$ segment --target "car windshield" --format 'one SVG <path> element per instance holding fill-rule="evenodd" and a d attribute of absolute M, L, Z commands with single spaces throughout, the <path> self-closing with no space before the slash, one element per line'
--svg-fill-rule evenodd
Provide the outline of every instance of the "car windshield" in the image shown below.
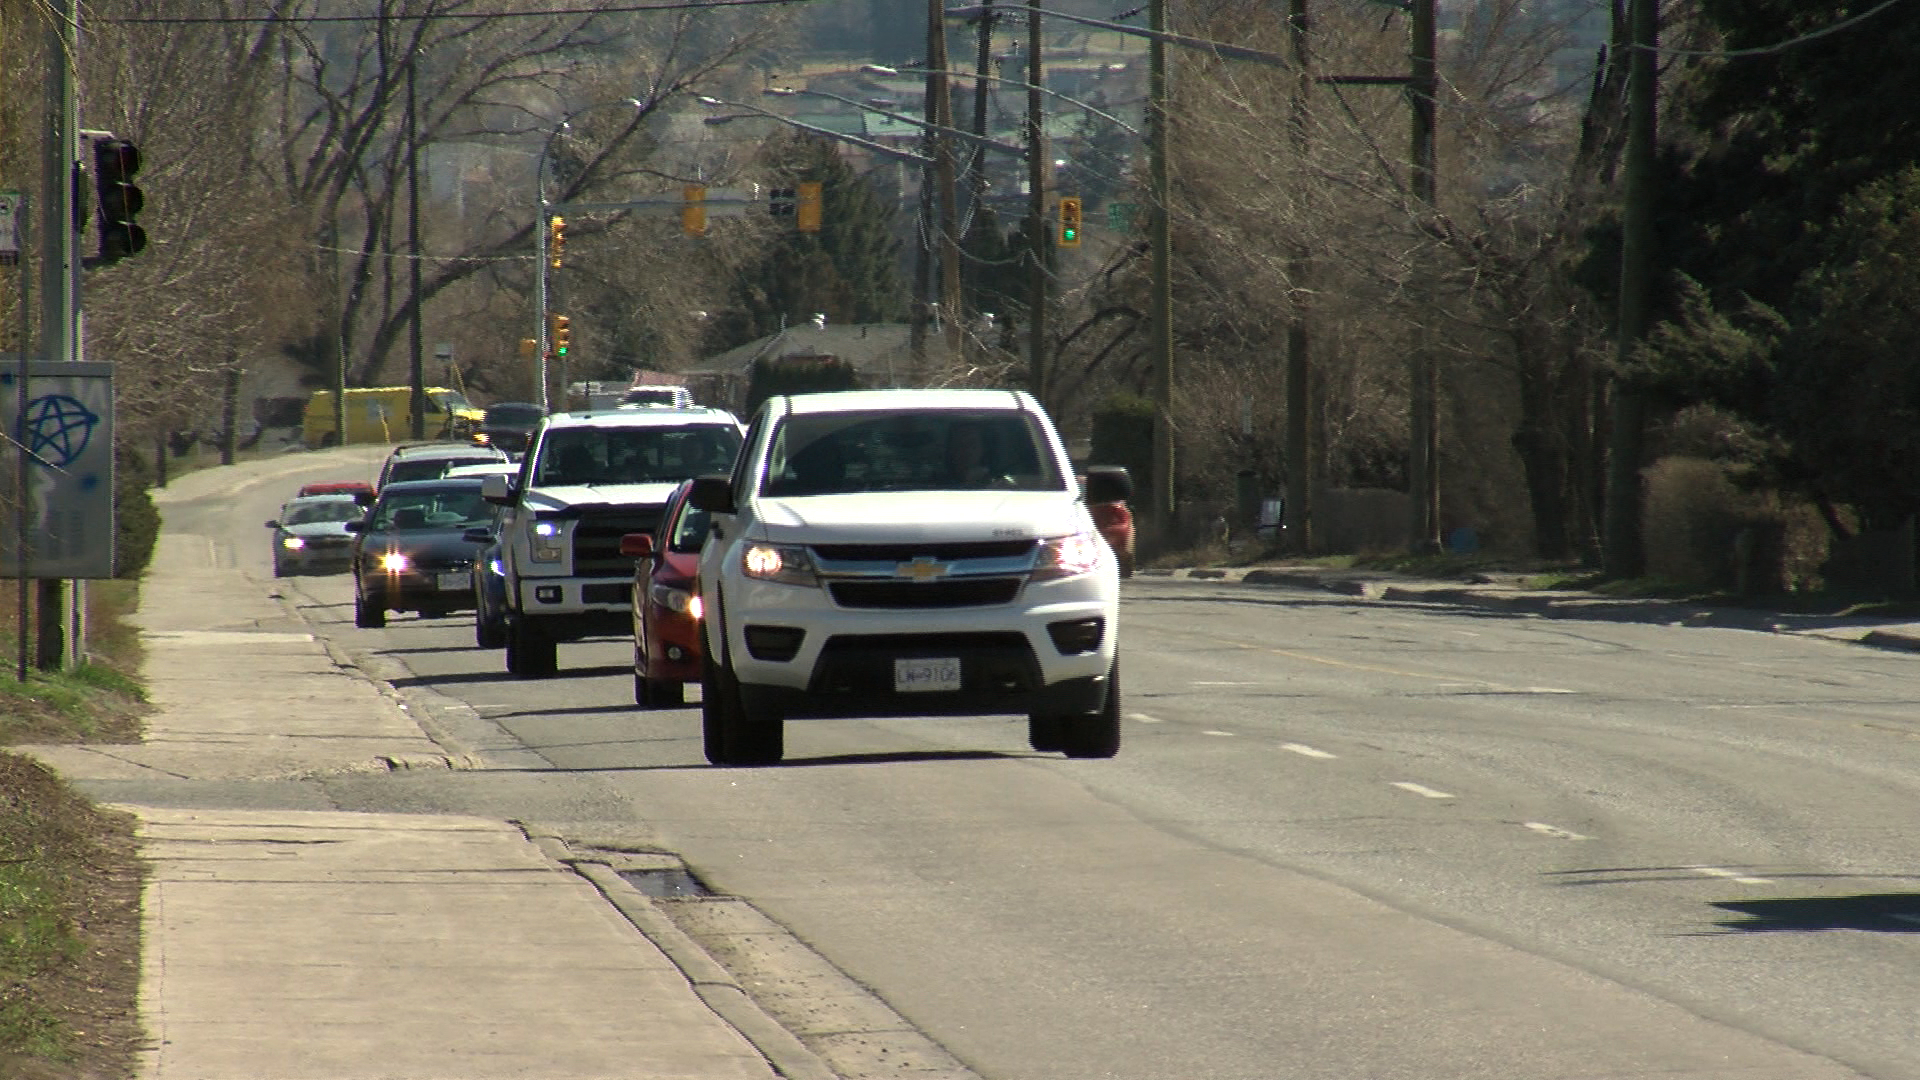
<path fill-rule="evenodd" d="M 298 525 L 356 520 L 363 515 L 364 509 L 360 504 L 349 499 L 339 499 L 303 504 L 291 505 L 284 509 L 280 520 L 283 525 Z"/>
<path fill-rule="evenodd" d="M 539 406 L 528 404 L 506 404 L 489 407 L 485 414 L 485 423 L 491 425 L 505 424 L 531 426 L 539 421 L 542 414 Z"/>
<path fill-rule="evenodd" d="M 959 490 L 989 488 L 1030 491 L 1061 491 L 1065 483 L 1033 417 L 1014 411 L 930 410 L 914 412 L 797 414 L 787 417 L 772 437 L 762 493 L 774 497 L 903 490 Z"/>
<path fill-rule="evenodd" d="M 621 404 L 632 405 L 672 405 L 676 403 L 677 397 L 673 389 L 660 388 L 656 389 L 635 389 L 627 391 L 621 398 Z"/>
<path fill-rule="evenodd" d="M 393 463 L 386 478 L 387 483 L 427 479 L 437 479 L 443 476 L 448 469 L 461 465 L 499 463 L 501 459 L 494 456 L 456 457 L 434 457 L 409 460 L 403 459 Z"/>
<path fill-rule="evenodd" d="M 429 529 L 451 530 L 488 525 L 493 520 L 494 508 L 481 497 L 479 486 L 464 486 L 457 489 L 432 489 L 390 493 L 381 499 L 373 515 L 371 531 L 405 531 Z"/>
<path fill-rule="evenodd" d="M 591 426 L 551 430 L 542 443 L 534 484 L 544 486 L 675 482 L 700 475 L 725 472 L 731 468 L 740 443 L 740 434 L 736 426 L 710 424 L 695 426 L 601 427 Z"/>

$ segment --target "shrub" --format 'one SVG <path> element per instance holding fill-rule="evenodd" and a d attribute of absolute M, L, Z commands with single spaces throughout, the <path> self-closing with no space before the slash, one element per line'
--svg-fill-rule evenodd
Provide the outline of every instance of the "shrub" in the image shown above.
<path fill-rule="evenodd" d="M 117 578 L 138 578 L 150 563 L 160 528 L 160 515 L 149 493 L 155 474 L 145 456 L 123 443 L 115 448 L 115 506 L 116 528 L 114 573 Z"/>

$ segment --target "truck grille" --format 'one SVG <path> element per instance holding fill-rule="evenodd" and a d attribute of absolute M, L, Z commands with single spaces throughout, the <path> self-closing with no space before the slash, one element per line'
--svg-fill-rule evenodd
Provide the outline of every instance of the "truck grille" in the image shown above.
<path fill-rule="evenodd" d="M 619 553 L 621 537 L 628 533 L 640 532 L 653 533 L 657 528 L 663 507 L 629 507 L 608 511 L 587 511 L 576 523 L 573 535 L 573 571 L 576 576 L 588 577 L 632 576 L 635 560 Z"/>
<path fill-rule="evenodd" d="M 929 582 L 895 581 L 836 581 L 829 586 L 833 597 L 838 606 L 852 608 L 921 609 L 985 606 L 1009 603 L 1017 596 L 1023 581 L 1019 578 L 990 577 Z"/>
<path fill-rule="evenodd" d="M 942 561 L 988 558 L 1010 558 L 1026 555 L 1035 548 L 1036 541 L 1028 539 L 1001 541 L 973 542 L 812 545 L 812 550 L 820 558 L 833 561 L 882 561 L 897 562 L 910 561 L 918 557 L 928 557 Z"/>

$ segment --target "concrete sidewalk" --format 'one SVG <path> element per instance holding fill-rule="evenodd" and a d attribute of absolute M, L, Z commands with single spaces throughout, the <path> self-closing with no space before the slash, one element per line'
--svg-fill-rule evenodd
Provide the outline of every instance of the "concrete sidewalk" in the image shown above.
<path fill-rule="evenodd" d="M 141 1017 L 153 1042 L 140 1059 L 143 1080 L 600 1080 L 604 1078 L 830 1078 L 830 1073 L 617 875 L 574 863 L 558 840 L 528 835 L 512 823 L 458 816 L 120 807 L 137 815 L 150 877 L 144 894 Z M 142 745 L 21 747 L 75 783 L 143 778 L 213 781 L 463 765 L 461 751 L 430 739 L 388 688 L 342 662 L 260 583 L 219 563 L 206 537 L 165 535 L 144 587 L 139 615 L 148 652 L 144 669 L 156 707 Z"/>
<path fill-rule="evenodd" d="M 1362 571 L 1300 565 L 1244 568 L 1141 569 L 1136 573 L 1143 580 L 1184 580 L 1315 589 L 1373 601 L 1464 605 L 1557 618 L 1652 622 L 1673 625 L 1712 626 L 1808 636 L 1892 650 L 1920 652 L 1920 623 L 1909 619 L 1809 614 L 1651 598 L 1616 598 L 1585 591 L 1530 589 L 1523 574 L 1480 575 L 1476 581 L 1445 581 L 1383 571 Z"/>

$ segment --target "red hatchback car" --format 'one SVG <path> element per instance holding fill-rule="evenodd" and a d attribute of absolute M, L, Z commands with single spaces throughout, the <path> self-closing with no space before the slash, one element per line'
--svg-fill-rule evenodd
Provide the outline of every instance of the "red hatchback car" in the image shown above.
<path fill-rule="evenodd" d="M 669 498 L 655 534 L 631 533 L 622 537 L 621 553 L 636 558 L 632 606 L 634 634 L 634 696 L 637 705 L 651 708 L 680 706 L 684 700 L 684 684 L 701 679 L 701 601 L 694 584 L 700 552 L 711 525 L 708 513 L 692 506 L 687 498 L 693 483 L 685 480 Z"/>
<path fill-rule="evenodd" d="M 1125 501 L 1099 502 L 1088 501 L 1087 506 L 1097 530 L 1113 550 L 1118 561 L 1121 578 L 1132 577 L 1135 567 L 1135 525 L 1129 504 Z M 1077 477 L 1084 493 L 1085 487 L 1085 475 Z"/>

